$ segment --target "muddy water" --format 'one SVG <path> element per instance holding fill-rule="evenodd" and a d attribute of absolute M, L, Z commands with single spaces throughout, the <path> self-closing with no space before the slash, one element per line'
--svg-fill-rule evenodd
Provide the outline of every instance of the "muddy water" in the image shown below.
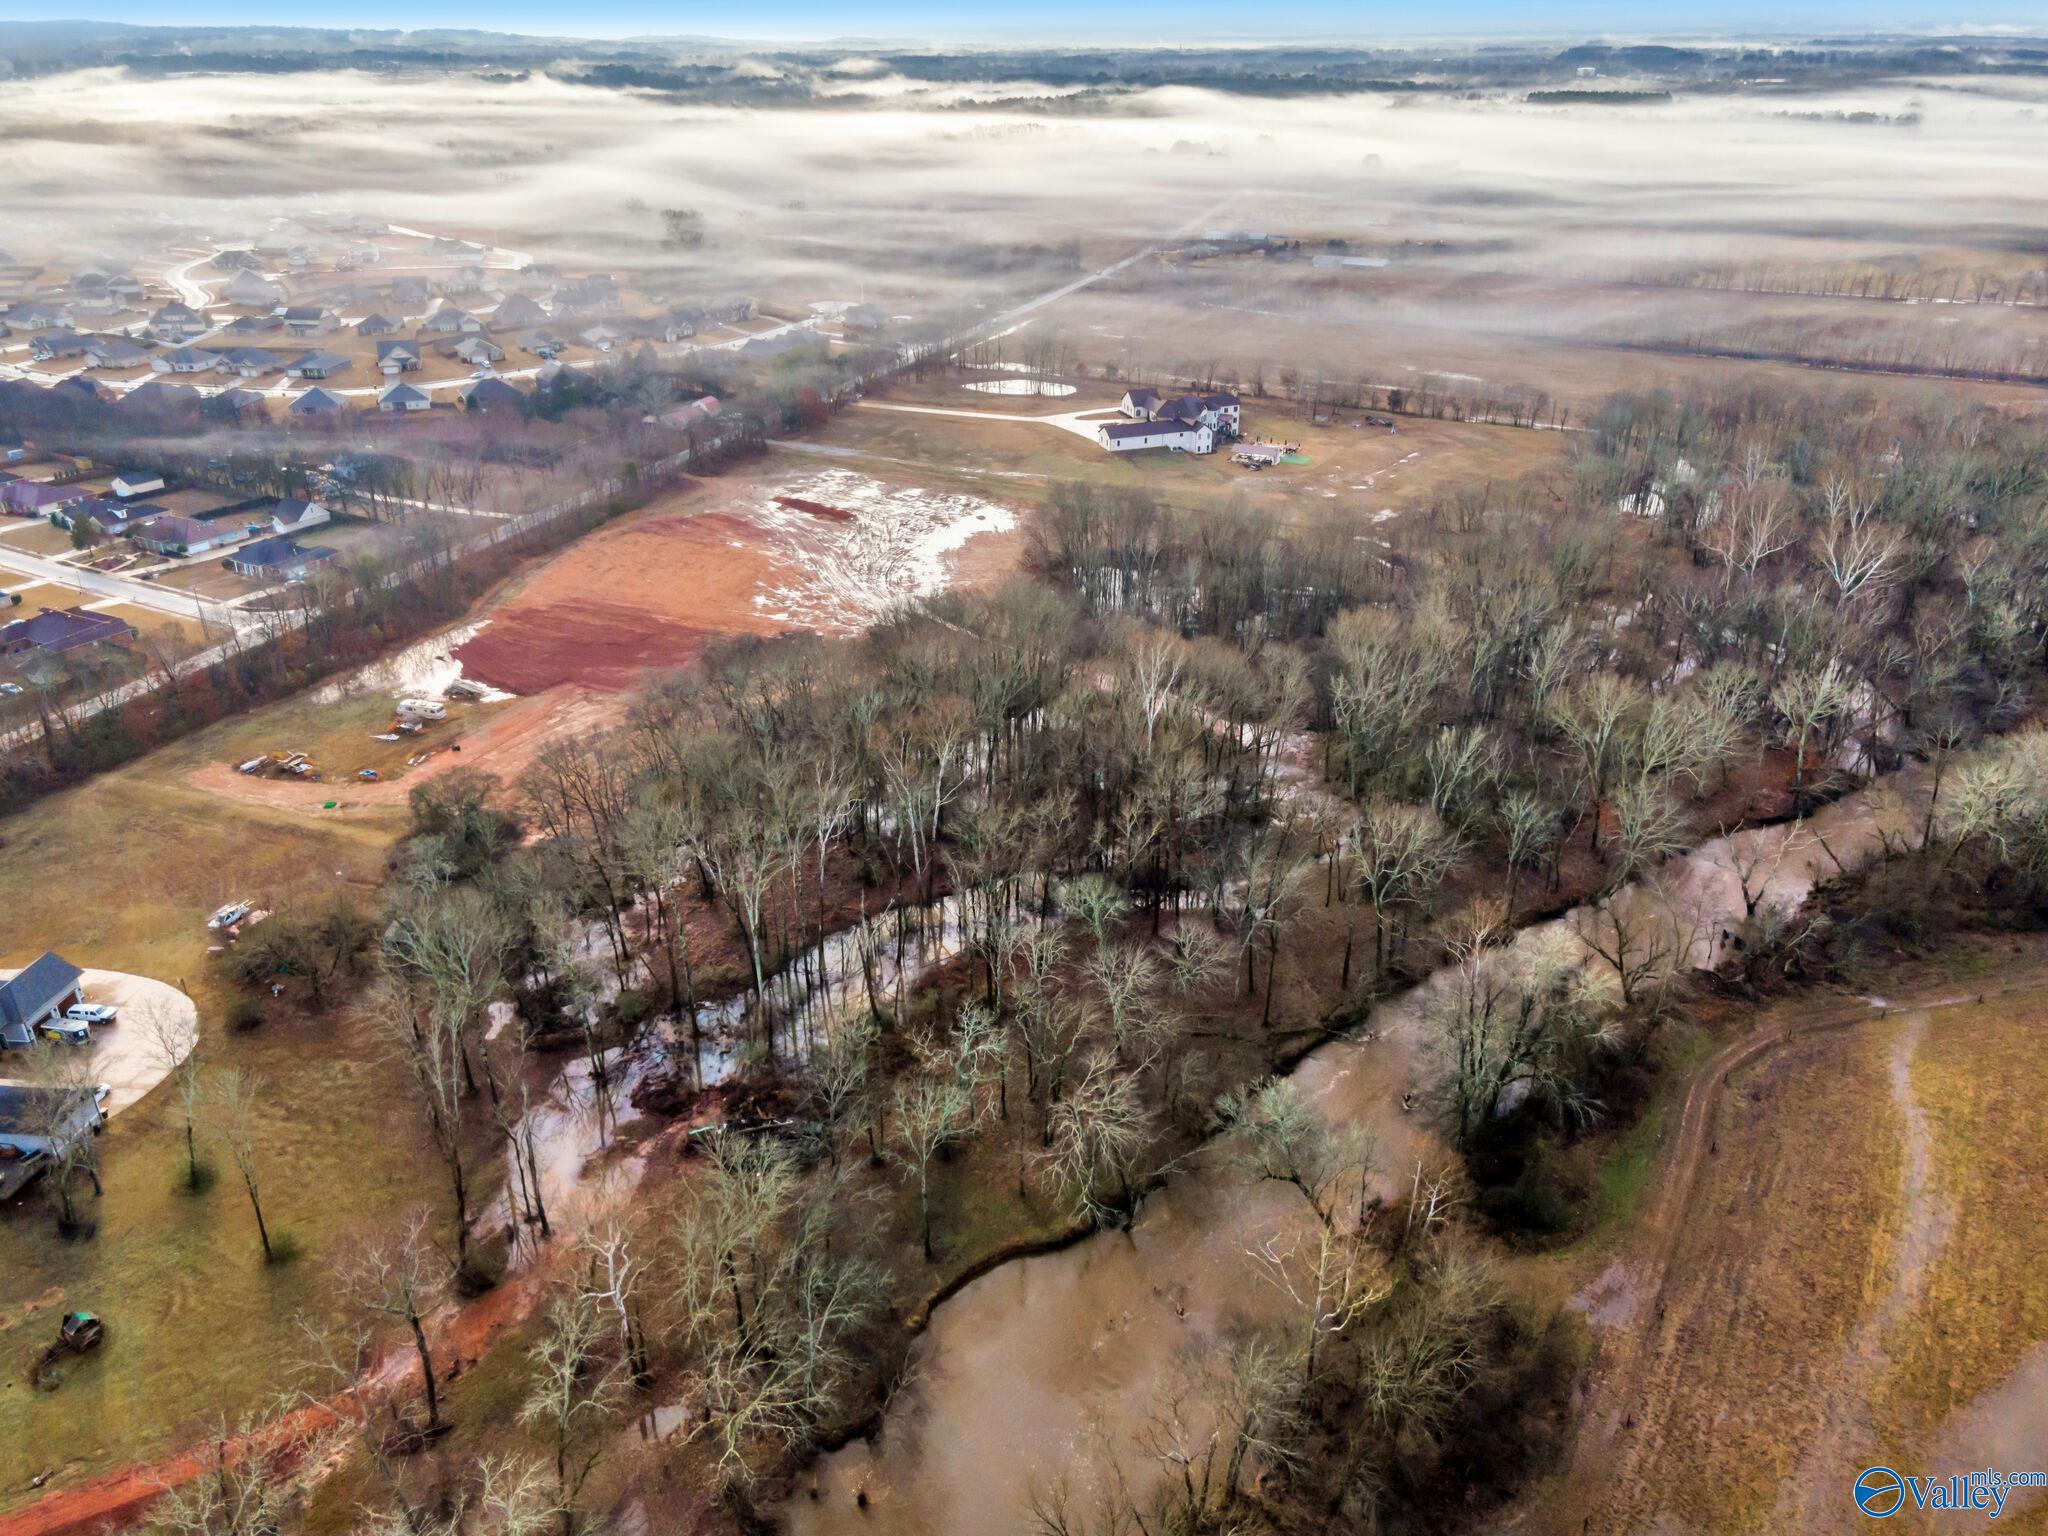
<path fill-rule="evenodd" d="M 875 1444 L 857 1443 L 816 1462 L 808 1485 L 781 1512 L 795 1536 L 1012 1536 L 1031 1528 L 1030 1500 L 1065 1475 L 1082 1505 L 1104 1448 L 1120 1454 L 1141 1494 L 1147 1469 L 1143 1441 L 1185 1352 L 1205 1350 L 1237 1319 L 1280 1319 L 1283 1300 L 1249 1250 L 1307 1220 L 1300 1198 L 1271 1184 L 1255 1185 L 1209 1147 L 1147 1202 L 1132 1232 L 1102 1232 L 1060 1253 L 1015 1261 L 972 1283 L 936 1310 L 913 1355 L 911 1383 L 894 1400 Z M 1634 918 L 1663 924 L 1697 965 L 1715 959 L 1744 910 L 1742 868 L 1753 896 L 1788 910 L 1802 903 L 1815 881 L 1878 851 L 1880 822 L 1894 837 L 1908 836 L 1917 821 L 1897 796 L 1865 791 L 1817 814 L 1807 829 L 1772 828 L 1713 841 L 1616 898 Z M 1361 1127 L 1375 1145 L 1374 1181 L 1383 1195 L 1403 1194 L 1417 1157 L 1434 1144 L 1430 1127 L 1400 1107 L 1424 1063 L 1420 1001 L 1441 976 L 1377 1009 L 1365 1034 L 1321 1048 L 1299 1064 L 1294 1078 L 1330 1121 Z M 1521 934 L 1518 943 L 1573 942 L 1581 912 Z"/>
<path fill-rule="evenodd" d="M 671 1022 L 662 1037 L 637 1050 L 602 1052 L 603 1080 L 587 1057 L 572 1062 L 518 1122 L 504 1152 L 506 1190 L 478 1221 L 480 1231 L 495 1231 L 507 1225 L 515 1193 L 526 1189 L 528 1145 L 549 1227 L 557 1235 L 583 1232 L 636 1186 L 645 1170 L 644 1157 L 616 1149 L 617 1133 L 642 1117 L 631 1103 L 633 1092 L 649 1077 L 687 1061 L 694 1041 L 700 1082 L 713 1086 L 729 1076 L 754 1000 L 745 993 L 697 1008 L 694 1029 Z M 892 1010 L 935 969 L 958 956 L 968 941 L 958 900 L 950 896 L 921 907 L 892 910 L 829 935 L 768 978 L 765 1003 L 785 1050 L 799 1055 L 828 1039 L 837 1022 L 864 1014 L 873 1003 Z M 602 1000 L 619 991 L 601 928 L 591 924 L 578 949 Z M 493 1006 L 492 1036 L 514 1024 L 509 1004 Z M 516 1257 L 527 1261 L 537 1250 L 532 1240 L 521 1240 Z"/>

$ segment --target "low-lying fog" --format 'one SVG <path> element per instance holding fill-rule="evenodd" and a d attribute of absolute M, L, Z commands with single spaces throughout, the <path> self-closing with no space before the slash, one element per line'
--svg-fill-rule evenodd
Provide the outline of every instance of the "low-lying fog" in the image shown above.
<path fill-rule="evenodd" d="M 470 72 L 145 78 L 102 69 L 0 85 L 0 243 L 18 258 L 145 257 L 172 235 L 252 236 L 278 215 L 344 210 L 479 237 L 571 264 L 701 275 L 722 284 L 840 294 L 856 285 L 937 305 L 974 297 L 975 280 L 947 251 L 1145 238 L 1191 224 L 1487 247 L 1487 266 L 1609 274 L 1646 257 L 1725 259 L 1811 234 L 1830 250 L 1860 254 L 1957 244 L 1997 247 L 2048 220 L 2039 152 L 2048 92 L 2042 81 L 1992 77 L 1869 85 L 1823 95 L 1753 90 L 1635 106 L 1535 105 L 1514 98 L 1386 95 L 1271 99 L 1165 87 L 1063 111 L 1056 91 L 1010 81 L 925 87 L 853 60 L 821 73 L 786 107 L 712 107 L 536 76 L 493 84 Z M 689 253 L 662 248 L 662 209 L 701 212 L 708 241 Z"/>

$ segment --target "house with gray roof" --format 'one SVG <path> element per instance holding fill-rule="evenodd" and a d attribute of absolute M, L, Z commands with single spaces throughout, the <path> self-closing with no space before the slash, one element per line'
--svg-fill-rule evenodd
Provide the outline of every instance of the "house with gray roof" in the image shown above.
<path fill-rule="evenodd" d="M 288 537 L 272 536 L 245 545 L 229 556 L 227 563 L 238 574 L 259 579 L 301 581 L 313 570 L 335 559 L 335 551 L 323 546 L 300 546 Z"/>
<path fill-rule="evenodd" d="M 158 373 L 179 374 L 197 374 L 211 372 L 223 365 L 220 354 L 182 345 L 170 351 L 152 356 L 150 366 Z"/>
<path fill-rule="evenodd" d="M 288 416 L 304 418 L 332 416 L 348 410 L 346 402 L 340 397 L 322 388 L 315 387 L 307 390 L 291 402 L 287 409 Z"/>
<path fill-rule="evenodd" d="M 243 269 L 236 272 L 222 288 L 221 298 L 225 303 L 250 307 L 275 305 L 285 298 L 284 288 L 264 278 L 255 270 Z"/>
<path fill-rule="evenodd" d="M 204 316 L 181 302 L 174 301 L 164 306 L 152 315 L 147 328 L 156 340 L 174 344 L 187 341 L 210 330 L 210 324 Z"/>
<path fill-rule="evenodd" d="M 33 1044 L 37 1027 L 73 1004 L 83 1001 L 82 971 L 52 951 L 47 951 L 0 985 L 0 1044 L 13 1049 Z"/>
<path fill-rule="evenodd" d="M 274 532 L 281 535 L 300 533 L 331 522 L 331 512 L 321 502 L 298 499 L 279 500 L 271 510 L 271 524 Z"/>
<path fill-rule="evenodd" d="M 81 1137 L 89 1136 L 105 1123 L 106 1118 L 93 1089 L 0 1082 L 0 1203 L 12 1200 L 51 1167 L 61 1165 L 70 1147 Z"/>
<path fill-rule="evenodd" d="M 93 336 L 86 353 L 88 364 L 94 367 L 120 369 L 136 367 L 151 363 L 154 355 L 149 349 L 125 337 L 117 336 Z"/>
<path fill-rule="evenodd" d="M 352 365 L 347 357 L 335 353 L 317 350 L 305 354 L 287 365 L 286 372 L 289 377 L 307 379 L 325 379 L 347 370 Z"/>
<path fill-rule="evenodd" d="M 325 334 L 336 328 L 337 318 L 332 311 L 319 304 L 289 306 L 282 314 L 284 328 L 287 334 L 301 337 Z"/>

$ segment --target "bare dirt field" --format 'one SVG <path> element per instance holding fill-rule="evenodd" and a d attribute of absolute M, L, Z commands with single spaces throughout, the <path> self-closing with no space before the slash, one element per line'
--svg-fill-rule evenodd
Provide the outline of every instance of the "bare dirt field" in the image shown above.
<path fill-rule="evenodd" d="M 1785 1042 L 1710 1065 L 1696 1089 L 1642 1232 L 1669 1239 L 1667 1259 L 1649 1258 L 1653 1235 L 1626 1246 L 1578 1295 L 1608 1365 L 1594 1392 L 1575 1470 L 1549 1530 L 1628 1532 L 1839 1531 L 1867 1523 L 1849 1498 L 1855 1475 L 1873 1464 L 1933 1477 L 1994 1465 L 2032 1471 L 2048 1459 L 2048 1283 L 2040 1264 L 2042 1191 L 2048 1188 L 2048 1112 L 2025 1086 L 2048 1010 L 2036 952 L 2013 957 L 2016 990 L 2000 994 L 1996 980 L 1938 982 L 1901 999 L 1843 1000 L 1844 1027 L 1833 1027 L 1811 1006 L 1760 1031 Z M 2048 1500 L 2018 1492 L 1998 1529 L 2040 1529 Z M 1907 1508 L 1903 1529 L 1934 1529 L 1938 1518 Z"/>
<path fill-rule="evenodd" d="M 1015 528 L 1015 516 L 991 502 L 816 463 L 797 455 L 778 455 L 743 480 L 720 480 L 711 497 L 695 486 L 613 527 L 588 536 L 523 580 L 490 611 L 484 628 L 455 652 L 467 676 L 522 695 L 571 684 L 604 692 L 628 689 L 649 672 L 683 666 L 717 638 L 801 629 L 846 630 L 874 621 L 892 605 L 946 586 L 962 559 L 983 575 L 1004 562 L 981 545 L 1004 540 Z"/>

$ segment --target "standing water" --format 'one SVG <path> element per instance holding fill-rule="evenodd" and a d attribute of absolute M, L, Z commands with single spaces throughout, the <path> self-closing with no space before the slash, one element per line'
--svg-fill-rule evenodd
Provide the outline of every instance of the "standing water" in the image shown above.
<path fill-rule="evenodd" d="M 1153 1466 L 1142 1447 L 1182 1362 L 1202 1357 L 1236 1322 L 1279 1319 L 1282 1296 L 1249 1254 L 1278 1233 L 1283 1241 L 1309 1220 L 1299 1196 L 1275 1183 L 1255 1183 L 1212 1144 L 1147 1203 L 1130 1233 L 1105 1231 L 1061 1252 L 1013 1261 L 974 1281 L 937 1309 L 912 1355 L 910 1383 L 891 1403 L 878 1438 L 822 1457 L 812 1471 L 817 1495 L 792 1500 L 781 1512 L 795 1536 L 1012 1536 L 1031 1527 L 1031 1499 L 1067 1479 L 1078 1510 L 1092 1507 L 1090 1474 L 1108 1451 L 1119 1456 L 1141 1501 Z M 1877 788 L 1846 798 L 1799 825 L 1764 828 L 1713 841 L 1614 898 L 1626 910 L 1653 907 L 1672 924 L 1694 964 L 1710 964 L 1745 911 L 1744 889 L 1785 910 L 1802 904 L 1816 880 L 1875 856 L 1885 839 L 1911 840 L 1919 824 L 1900 796 Z M 1383 1197 L 1404 1195 L 1418 1155 L 1439 1146 L 1430 1128 L 1401 1105 L 1415 1081 L 1423 1040 L 1422 997 L 1445 980 L 1443 973 L 1376 1009 L 1365 1034 L 1321 1047 L 1298 1064 L 1292 1079 L 1330 1122 L 1360 1127 L 1374 1146 L 1373 1179 Z M 1517 944 L 1571 942 L 1588 914 L 1583 909 L 1520 934 Z M 1604 965 L 1579 946 L 1583 963 Z"/>

